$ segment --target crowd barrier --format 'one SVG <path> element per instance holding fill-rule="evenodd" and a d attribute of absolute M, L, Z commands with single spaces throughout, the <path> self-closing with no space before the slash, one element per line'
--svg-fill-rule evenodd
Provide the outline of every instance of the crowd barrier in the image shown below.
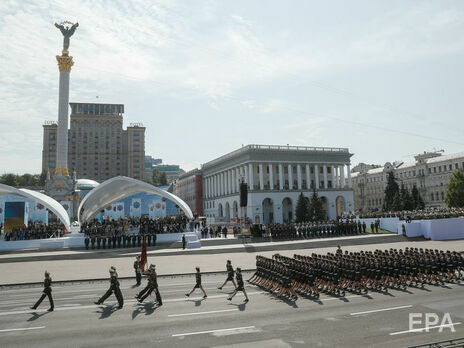
<path fill-rule="evenodd" d="M 456 218 L 452 218 L 428 220 L 413 220 L 408 223 L 401 221 L 397 224 L 397 234 L 403 234 L 403 224 L 405 227 L 407 237 L 415 237 L 422 236 L 427 239 L 434 240 L 443 240 L 464 239 L 464 217 L 460 217 Z"/>

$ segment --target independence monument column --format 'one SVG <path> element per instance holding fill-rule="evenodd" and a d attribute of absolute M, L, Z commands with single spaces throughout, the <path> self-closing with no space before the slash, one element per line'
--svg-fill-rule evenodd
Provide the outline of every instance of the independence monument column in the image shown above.
<path fill-rule="evenodd" d="M 70 42 L 70 38 L 74 33 L 79 24 L 65 21 L 61 24 L 55 23 L 55 25 L 62 33 L 64 37 L 62 55 L 60 56 L 56 56 L 58 63 L 60 73 L 59 82 L 59 94 L 58 117 L 57 149 L 56 166 L 55 175 L 58 175 L 59 171 L 64 176 L 69 176 L 67 163 L 68 155 L 68 131 L 69 85 L 71 68 L 74 63 L 72 58 L 69 54 L 68 50 Z"/>
<path fill-rule="evenodd" d="M 66 21 L 59 24 L 55 23 L 55 26 L 60 30 L 63 35 L 63 44 L 62 55 L 56 57 L 59 69 L 59 93 L 58 116 L 57 142 L 56 153 L 56 162 L 55 173 L 48 173 L 45 188 L 46 194 L 52 197 L 58 201 L 63 205 L 70 215 L 71 219 L 76 218 L 79 199 L 78 192 L 76 192 L 76 173 L 71 177 L 68 171 L 68 128 L 69 106 L 69 90 L 70 74 L 73 63 L 72 56 L 69 56 L 69 50 L 70 38 L 74 33 L 79 24 Z"/>

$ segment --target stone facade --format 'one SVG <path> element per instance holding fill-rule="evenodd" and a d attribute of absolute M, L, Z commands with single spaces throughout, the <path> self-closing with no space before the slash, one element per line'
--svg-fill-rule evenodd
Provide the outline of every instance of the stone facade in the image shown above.
<path fill-rule="evenodd" d="M 239 186 L 241 180 L 248 184 L 249 189 L 246 215 L 255 223 L 289 222 L 294 220 L 296 204 L 300 192 L 310 198 L 313 186 L 324 200 L 325 208 L 328 218 L 334 218 L 342 213 L 354 210 L 353 193 L 351 186 L 350 158 L 352 154 L 345 148 L 304 147 L 300 146 L 248 145 L 202 165 L 203 185 L 203 201 L 204 215 L 216 221 L 223 221 L 227 222 L 234 218 L 241 217 Z"/>
<path fill-rule="evenodd" d="M 356 211 L 363 212 L 382 209 L 383 202 L 388 172 L 393 171 L 399 185 L 404 185 L 410 192 L 415 185 L 417 187 L 424 201 L 426 208 L 442 208 L 447 206 L 444 200 L 446 190 L 446 186 L 450 179 L 452 173 L 454 169 L 464 170 L 464 153 L 459 153 L 447 155 L 443 155 L 439 152 L 425 152 L 414 157 L 416 161 L 407 163 L 401 162 L 387 163 L 382 167 L 362 170 L 352 173 L 352 180 L 354 192 L 354 202 Z"/>
<path fill-rule="evenodd" d="M 132 124 L 123 131 L 123 122 L 124 104 L 70 103 L 72 109 L 71 113 L 70 128 L 68 132 L 68 167 L 70 172 L 76 171 L 78 178 L 85 178 L 95 180 L 100 182 L 119 175 L 129 176 L 140 180 L 144 178 L 145 142 L 145 127 L 140 124 Z M 44 135 L 42 161 L 42 171 L 54 171 L 56 167 L 56 148 L 57 124 L 48 122 L 44 126 Z"/>

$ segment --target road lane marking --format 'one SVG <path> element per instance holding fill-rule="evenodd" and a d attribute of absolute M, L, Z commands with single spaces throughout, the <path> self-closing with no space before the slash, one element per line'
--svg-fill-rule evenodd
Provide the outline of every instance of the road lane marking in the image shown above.
<path fill-rule="evenodd" d="M 249 326 L 247 327 L 242 327 L 225 329 L 221 329 L 204 331 L 195 332 L 178 334 L 173 334 L 172 337 L 177 337 L 193 335 L 206 334 L 210 333 L 225 332 L 230 332 L 232 331 L 238 334 L 245 330 L 253 329 L 256 327 L 254 326 Z"/>
<path fill-rule="evenodd" d="M 404 305 L 406 306 L 402 306 L 387 308 L 379 309 L 366 311 L 360 312 L 350 313 L 351 316 L 359 315 L 364 314 L 379 312 L 395 310 L 397 309 L 410 308 L 413 306 L 411 305 Z"/>
<path fill-rule="evenodd" d="M 36 327 L 22 328 L 8 329 L 4 329 L 0 330 L 0 332 L 5 332 L 18 331 L 33 330 L 42 329 L 46 327 L 44 326 L 40 326 L 42 327 Z"/>
<path fill-rule="evenodd" d="M 200 312 L 187 313 L 179 314 L 173 314 L 167 316 L 169 317 L 174 317 L 189 316 L 198 315 L 209 314 L 218 313 L 236 311 L 240 309 L 236 308 L 235 308 L 233 309 L 218 310 L 214 311 Z"/>
<path fill-rule="evenodd" d="M 407 333 L 420 332 L 431 329 L 438 328 L 442 328 L 459 325 L 463 323 L 459 322 L 455 322 L 457 323 L 443 324 L 445 325 L 430 326 L 422 328 L 408 330 L 390 333 L 389 335 L 398 335 Z"/>

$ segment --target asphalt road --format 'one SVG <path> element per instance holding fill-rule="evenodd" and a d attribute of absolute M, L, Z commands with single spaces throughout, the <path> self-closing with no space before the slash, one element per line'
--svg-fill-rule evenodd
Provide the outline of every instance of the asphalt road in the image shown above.
<path fill-rule="evenodd" d="M 348 293 L 344 298 L 330 297 L 323 294 L 318 301 L 308 298 L 300 298 L 295 303 L 283 301 L 253 286 L 246 286 L 251 302 L 243 304 L 244 295 L 238 294 L 231 303 L 226 299 L 233 286 L 228 285 L 220 292 L 216 287 L 225 279 L 225 275 L 203 275 L 203 284 L 209 296 L 204 301 L 199 290 L 188 299 L 183 295 L 193 287 L 194 281 L 193 277 L 163 277 L 159 279 L 160 289 L 164 305 L 156 309 L 151 301 L 141 305 L 135 301 L 134 296 L 140 288 L 134 288 L 129 280 L 121 282 L 125 303 L 123 310 L 118 310 L 113 296 L 103 305 L 97 306 L 92 303 L 107 290 L 108 282 L 100 282 L 54 286 L 55 312 L 47 313 L 48 299 L 44 300 L 39 310 L 33 311 L 28 309 L 41 294 L 41 288 L 20 287 L 2 290 L 0 301 L 0 346 L 5 347 L 120 347 L 215 347 L 222 346 L 249 347 L 400 347 L 445 340 L 464 336 L 464 285 L 428 286 L 424 289 L 410 288 L 406 291 L 392 291 L 388 294 L 374 292 L 363 296 Z M 440 320 L 444 313 L 449 313 L 456 332 L 452 333 L 450 329 L 409 332 L 409 316 L 411 312 L 439 314 Z M 418 324 L 413 328 L 424 328 L 424 324 Z"/>

